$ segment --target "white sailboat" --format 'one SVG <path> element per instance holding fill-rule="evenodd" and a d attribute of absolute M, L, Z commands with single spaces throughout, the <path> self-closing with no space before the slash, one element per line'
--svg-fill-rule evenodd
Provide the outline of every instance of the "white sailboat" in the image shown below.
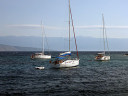
<path fill-rule="evenodd" d="M 60 53 L 59 57 L 57 57 L 55 61 L 52 62 L 51 60 L 50 62 L 52 65 L 52 67 L 57 68 L 61 68 L 74 67 L 79 65 L 79 58 L 78 54 L 76 41 L 74 29 L 72 16 L 71 11 L 70 4 L 70 0 L 69 1 L 69 51 L 68 52 Z M 77 58 L 72 58 L 71 60 L 71 56 L 70 45 L 70 18 L 72 21 L 72 23 L 74 35 L 76 47 L 77 54 Z"/>
<path fill-rule="evenodd" d="M 43 28 L 42 23 L 41 21 L 42 34 L 42 42 L 43 40 L 42 44 L 43 42 L 42 47 L 42 52 L 40 53 L 36 53 L 31 55 L 32 60 L 33 59 L 35 58 L 46 59 L 51 59 L 51 55 L 45 55 L 44 52 L 44 26 Z"/>
<path fill-rule="evenodd" d="M 109 55 L 106 55 L 105 46 L 106 44 L 104 43 L 107 43 L 107 48 L 109 53 L 109 51 L 108 42 L 105 28 L 104 17 L 102 13 L 103 25 L 103 40 L 104 48 L 104 52 L 100 53 L 98 53 L 98 54 L 95 58 L 95 60 L 101 61 L 105 61 L 110 60 L 110 52 Z M 105 40 L 105 38 L 106 38 L 106 39 Z"/>

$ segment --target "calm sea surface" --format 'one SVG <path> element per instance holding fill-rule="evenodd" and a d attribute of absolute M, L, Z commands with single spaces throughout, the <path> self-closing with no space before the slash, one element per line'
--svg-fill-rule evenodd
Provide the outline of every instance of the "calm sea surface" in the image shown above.
<path fill-rule="evenodd" d="M 79 52 L 80 61 L 80 65 L 78 67 L 72 68 L 54 69 L 50 67 L 49 60 L 40 60 L 42 59 L 32 60 L 30 59 L 30 55 L 34 52 L 0 52 L 0 96 L 128 96 L 128 56 L 124 56 L 122 52 L 115 53 L 111 53 L 111 60 L 109 61 L 103 62 L 95 61 L 94 58 L 96 53 L 92 52 Z M 46 68 L 43 70 L 39 70 L 34 68 L 38 66 L 43 66 Z M 56 56 L 60 53 L 58 52 L 51 52 L 52 56 Z"/>

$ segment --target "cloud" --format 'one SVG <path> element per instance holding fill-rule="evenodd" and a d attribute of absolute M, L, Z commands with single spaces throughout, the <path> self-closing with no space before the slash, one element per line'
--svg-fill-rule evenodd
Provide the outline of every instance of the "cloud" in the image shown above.
<path fill-rule="evenodd" d="M 92 25 L 88 26 L 76 26 L 75 28 L 81 29 L 92 28 L 101 28 L 103 26 L 99 25 Z"/>
<path fill-rule="evenodd" d="M 104 26 L 102 25 L 92 25 L 88 26 L 76 26 L 76 28 L 81 29 L 89 29 L 102 28 Z M 119 29 L 120 28 L 121 29 L 126 28 L 127 30 L 128 26 L 105 26 L 105 28 L 115 29 Z"/>
<path fill-rule="evenodd" d="M 19 25 L 7 25 L 10 27 L 42 27 L 38 25 L 25 24 L 21 24 Z"/>
<path fill-rule="evenodd" d="M 116 28 L 114 29 L 119 28 L 123 28 L 121 29 L 126 28 L 127 30 L 128 26 L 106 26 L 106 28 Z"/>
<path fill-rule="evenodd" d="M 41 25 L 27 24 L 21 24 L 19 25 L 7 25 L 10 27 L 23 28 L 41 28 Z M 104 26 L 102 25 L 87 25 L 85 26 L 75 26 L 76 29 L 94 29 L 101 28 Z M 62 27 L 50 26 L 44 26 L 45 29 L 54 30 L 66 30 L 67 28 Z M 128 26 L 105 26 L 105 28 L 114 29 L 127 29 L 128 27 Z"/>
<path fill-rule="evenodd" d="M 8 25 L 8 27 L 21 28 L 41 28 L 41 25 L 37 25 L 29 24 L 22 24 L 18 25 Z M 54 30 L 65 30 L 65 28 L 52 26 L 44 26 L 45 29 Z"/>

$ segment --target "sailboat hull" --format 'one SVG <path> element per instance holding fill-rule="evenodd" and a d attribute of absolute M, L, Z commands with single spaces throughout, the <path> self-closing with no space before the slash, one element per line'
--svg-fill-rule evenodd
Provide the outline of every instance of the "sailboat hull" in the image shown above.
<path fill-rule="evenodd" d="M 73 31 L 75 40 L 76 49 L 77 53 L 77 57 L 79 58 L 78 55 L 78 53 L 76 41 L 74 29 L 74 26 L 71 12 L 70 4 L 70 0 L 69 1 L 69 52 L 60 53 L 59 57 L 60 55 L 60 57 L 55 60 L 54 62 L 50 61 L 51 64 L 52 62 L 52 67 L 57 68 L 63 68 L 74 67 L 79 65 L 79 60 L 80 59 L 75 58 L 77 59 L 71 59 L 70 57 L 66 60 L 61 58 L 64 58 L 61 56 L 71 56 L 70 47 L 70 40 L 71 42 L 70 37 L 70 18 L 72 22 Z"/>
<path fill-rule="evenodd" d="M 51 59 L 51 55 L 36 55 L 35 58 L 39 58 L 46 59 Z"/>
<path fill-rule="evenodd" d="M 79 59 L 74 59 L 76 60 L 66 60 L 61 63 L 57 64 L 52 64 L 52 67 L 55 68 L 63 68 L 74 67 L 79 65 Z"/>
<path fill-rule="evenodd" d="M 36 54 L 31 56 L 32 59 L 36 58 L 45 59 L 51 59 L 51 55 L 45 55 L 41 53 L 36 53 Z"/>
<path fill-rule="evenodd" d="M 95 60 L 100 61 L 106 61 L 110 60 L 110 56 L 105 56 L 98 58 L 96 56 Z"/>

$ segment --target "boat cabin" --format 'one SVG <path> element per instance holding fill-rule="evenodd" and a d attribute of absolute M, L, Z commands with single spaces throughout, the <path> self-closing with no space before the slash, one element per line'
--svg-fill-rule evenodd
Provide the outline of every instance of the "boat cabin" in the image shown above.
<path fill-rule="evenodd" d="M 96 59 L 102 58 L 104 55 L 104 53 L 98 53 L 96 57 Z"/>

